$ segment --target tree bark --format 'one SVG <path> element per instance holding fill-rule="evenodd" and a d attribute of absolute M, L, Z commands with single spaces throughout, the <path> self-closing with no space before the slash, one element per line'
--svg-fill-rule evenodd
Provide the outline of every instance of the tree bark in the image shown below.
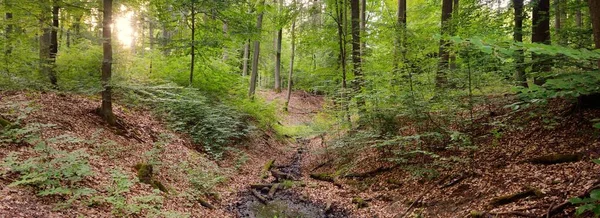
<path fill-rule="evenodd" d="M 294 20 L 292 21 L 291 34 L 291 48 L 290 67 L 288 77 L 288 83 L 286 99 L 284 107 L 284 111 L 288 111 L 288 108 L 291 96 L 292 89 L 293 83 L 294 59 L 295 61 L 295 31 L 296 21 Z"/>
<path fill-rule="evenodd" d="M 51 65 L 49 70 L 50 70 L 51 75 L 50 77 L 53 88 L 57 88 L 57 82 L 55 69 L 57 53 L 58 53 L 58 32 L 57 32 L 59 28 L 59 12 L 60 8 L 57 0 L 53 0 L 52 13 L 52 27 L 50 37 L 49 61 Z"/>
<path fill-rule="evenodd" d="M 343 7 L 345 7 L 346 6 L 342 3 L 341 7 L 338 0 L 335 0 L 335 7 L 337 20 L 338 34 L 338 43 L 340 51 L 339 58 L 339 64 L 342 70 L 342 88 L 345 89 L 347 88 L 346 75 L 346 44 L 344 28 L 344 23 L 345 23 L 343 14 L 344 12 Z"/>
<path fill-rule="evenodd" d="M 576 0 L 576 3 L 577 5 L 575 9 L 576 19 L 576 25 L 578 29 L 582 29 L 583 27 L 583 21 L 582 16 L 581 5 L 584 0 Z"/>
<path fill-rule="evenodd" d="M 404 54 L 406 39 L 406 23 L 407 19 L 406 15 L 407 7 L 407 0 L 398 0 L 397 11 L 397 23 L 399 30 L 398 34 L 396 36 L 395 41 L 396 47 L 394 53 L 394 61 L 393 65 L 394 69 L 393 71 L 396 75 L 399 69 L 400 58 L 404 59 Z"/>
<path fill-rule="evenodd" d="M 266 0 L 261 0 L 259 3 L 259 9 L 260 11 L 257 18 L 257 28 L 259 36 L 254 42 L 254 47 L 252 65 L 252 72 L 250 80 L 249 95 L 250 98 L 253 99 L 255 94 L 256 88 L 256 83 L 258 75 L 258 67 L 260 51 L 260 35 L 262 28 L 262 23 L 264 14 L 262 6 L 263 8 L 265 1 Z"/>
<path fill-rule="evenodd" d="M 116 118 L 113 113 L 112 108 L 112 95 L 111 88 L 112 64 L 113 58 L 111 40 L 112 40 L 110 24 L 112 23 L 112 0 L 103 0 L 104 7 L 103 14 L 103 51 L 102 74 L 102 85 L 104 89 L 102 92 L 102 105 L 100 110 L 100 114 L 109 125 L 116 125 Z"/>
<path fill-rule="evenodd" d="M 274 82 L 274 86 L 275 92 L 280 93 L 281 91 L 281 56 L 282 34 L 282 29 L 280 21 L 277 25 L 280 26 L 277 31 L 276 39 L 276 46 L 275 63 Z M 280 0 L 278 8 L 279 16 L 281 16 L 283 4 L 283 0 Z M 281 17 L 276 20 L 281 21 Z"/>
<path fill-rule="evenodd" d="M 6 75 L 10 75 L 10 58 L 12 51 L 12 33 L 14 28 L 14 24 L 12 24 L 13 18 L 13 13 L 9 11 L 7 11 L 11 9 L 11 5 L 9 0 L 5 0 L 5 2 L 4 2 L 7 12 L 5 12 L 5 18 L 7 23 L 5 31 L 5 36 L 6 44 L 4 52 L 5 66 L 4 66 Z"/>
<path fill-rule="evenodd" d="M 550 44 L 550 37 L 549 6 L 550 8 L 549 0 L 534 0 L 534 6 L 532 20 L 533 31 L 532 34 L 532 42 L 537 43 Z M 533 64 L 532 71 L 539 74 L 545 72 L 549 72 L 551 69 L 551 60 L 547 56 L 543 55 L 536 54 L 532 54 Z M 536 75 L 533 82 L 537 85 L 542 85 L 545 83 L 545 79 L 539 75 Z"/>
<path fill-rule="evenodd" d="M 242 61 L 242 76 L 247 76 L 248 74 L 248 69 L 249 53 L 249 49 L 250 45 L 249 44 L 249 40 L 247 40 L 244 44 L 243 58 Z"/>
<path fill-rule="evenodd" d="M 600 1 L 598 0 L 588 0 L 588 4 L 590 13 L 590 18 L 592 22 L 593 31 L 595 46 L 596 49 L 600 49 Z M 600 59 L 598 62 L 598 66 L 600 69 Z"/>
<path fill-rule="evenodd" d="M 448 41 L 442 38 L 440 40 L 439 51 L 439 55 L 438 70 L 436 76 L 436 88 L 443 88 L 447 83 L 447 77 L 446 72 L 449 66 L 449 57 L 450 57 L 448 49 Z M 443 0 L 442 3 L 441 29 L 441 35 L 443 36 L 448 34 L 450 30 L 450 26 L 449 22 L 452 16 L 452 8 L 453 0 Z"/>
<path fill-rule="evenodd" d="M 523 0 L 513 0 L 513 4 L 515 16 L 514 19 L 515 24 L 514 29 L 514 40 L 518 42 L 523 42 L 523 21 L 524 17 L 523 10 Z M 527 79 L 525 74 L 525 70 L 524 61 L 525 61 L 524 52 L 521 48 L 515 52 L 515 68 L 516 70 L 515 75 L 515 79 L 517 82 L 517 84 L 523 87 L 527 87 Z"/>
<path fill-rule="evenodd" d="M 195 27 L 196 18 L 195 5 L 193 0 L 191 3 L 191 65 L 190 69 L 189 86 L 191 87 L 193 83 L 194 72 L 195 62 L 195 43 L 196 45 L 195 38 L 195 32 L 196 28 Z"/>
<path fill-rule="evenodd" d="M 361 57 L 364 57 L 366 50 L 366 39 L 365 41 L 366 35 L 366 9 L 367 11 L 366 5 L 366 1 L 368 0 L 360 0 L 360 26 L 361 36 L 362 40 L 360 44 Z"/>
<path fill-rule="evenodd" d="M 229 55 L 227 50 L 227 46 L 223 46 L 223 52 L 222 59 L 223 57 L 223 62 L 227 62 L 229 58 Z M 223 31 L 224 37 L 226 40 L 228 36 L 229 28 L 227 22 L 223 22 Z"/>
<path fill-rule="evenodd" d="M 352 51 L 353 73 L 354 75 L 353 86 L 355 94 L 359 93 L 363 85 L 364 81 L 362 69 L 361 47 L 360 14 L 359 0 L 351 0 L 350 4 L 351 10 L 351 23 L 352 45 Z M 361 97 L 357 97 L 357 105 L 360 111 L 364 110 L 365 100 Z"/>

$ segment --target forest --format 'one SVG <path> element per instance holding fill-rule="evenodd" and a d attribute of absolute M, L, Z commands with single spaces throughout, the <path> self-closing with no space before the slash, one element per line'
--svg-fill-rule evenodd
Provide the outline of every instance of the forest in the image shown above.
<path fill-rule="evenodd" d="M 381 218 L 436 217 L 600 217 L 600 0 L 93 0 L 0 0 L 0 197 L 0 217 L 239 217 L 262 218 L 373 217 Z"/>

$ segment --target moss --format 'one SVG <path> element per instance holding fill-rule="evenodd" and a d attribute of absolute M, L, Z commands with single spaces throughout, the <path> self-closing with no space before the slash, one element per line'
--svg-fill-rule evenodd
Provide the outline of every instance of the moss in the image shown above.
<path fill-rule="evenodd" d="M 310 174 L 310 177 L 314 179 L 323 181 L 334 182 L 334 176 L 332 174 L 324 173 L 312 173 L 314 174 Z"/>
<path fill-rule="evenodd" d="M 137 170 L 137 175 L 140 182 L 153 185 L 152 184 L 153 168 L 150 164 L 139 163 L 135 165 L 135 169 Z"/>
<path fill-rule="evenodd" d="M 268 177 L 268 173 L 273 167 L 275 160 L 273 159 L 271 160 L 266 162 L 263 168 L 261 173 L 261 177 L 262 179 L 266 179 Z"/>
<path fill-rule="evenodd" d="M 357 208 L 364 208 L 368 207 L 368 205 L 366 201 L 360 197 L 355 197 L 352 199 L 352 203 L 357 205 Z"/>
<path fill-rule="evenodd" d="M 538 189 L 534 188 L 528 188 L 524 191 L 513 194 L 497 197 L 491 200 L 490 204 L 493 206 L 498 206 L 515 202 L 521 199 L 532 196 L 540 197 L 544 194 Z"/>
<path fill-rule="evenodd" d="M 8 129 L 6 130 L 13 128 L 13 124 L 9 121 L 1 117 L 0 118 L 0 130 L 4 129 Z"/>
<path fill-rule="evenodd" d="M 159 181 L 154 180 L 150 183 L 152 183 L 152 187 L 156 189 L 158 189 L 163 192 L 166 193 L 168 193 L 168 189 Z"/>
<path fill-rule="evenodd" d="M 472 210 L 470 213 L 470 217 L 475 218 L 479 218 L 484 217 L 484 213 L 479 211 Z"/>

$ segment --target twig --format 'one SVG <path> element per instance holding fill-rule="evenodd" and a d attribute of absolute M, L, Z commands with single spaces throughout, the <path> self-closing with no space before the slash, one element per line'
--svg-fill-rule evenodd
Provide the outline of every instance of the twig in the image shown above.
<path fill-rule="evenodd" d="M 404 218 L 417 203 L 418 202 L 423 198 L 423 196 L 430 192 L 434 186 L 435 185 L 430 185 L 411 205 L 407 209 L 400 217 Z"/>

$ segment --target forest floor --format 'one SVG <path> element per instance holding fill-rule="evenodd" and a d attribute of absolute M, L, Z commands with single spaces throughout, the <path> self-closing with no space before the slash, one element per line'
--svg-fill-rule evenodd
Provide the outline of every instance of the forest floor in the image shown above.
<path fill-rule="evenodd" d="M 259 132 L 238 147 L 239 151 L 231 151 L 224 160 L 214 161 L 202 153 L 198 152 L 187 137 L 173 132 L 148 111 L 116 106 L 115 111 L 125 131 L 106 126 L 94 112 L 99 105 L 99 99 L 94 97 L 52 93 L 22 92 L 0 92 L 0 114 L 13 114 L 6 118 L 23 120 L 23 124 L 54 124 L 41 129 L 41 138 L 47 140 L 57 136 L 68 135 L 81 139 L 63 143 L 47 142 L 56 149 L 67 151 L 83 150 L 90 155 L 89 162 L 94 174 L 79 185 L 97 190 L 96 196 L 112 198 L 110 187 L 115 186 L 114 170 L 119 170 L 132 180 L 138 174 L 135 165 L 153 160 L 156 166 L 152 177 L 167 187 L 169 193 L 157 193 L 149 184 L 135 183 L 121 195 L 127 199 L 125 204 L 139 206 L 144 211 L 160 217 L 180 217 L 176 214 L 187 214 L 194 217 L 357 217 L 467 217 L 475 211 L 486 212 L 482 217 L 545 217 L 550 209 L 598 184 L 600 166 L 590 161 L 600 156 L 600 143 L 598 131 L 591 127 L 589 120 L 600 117 L 600 109 L 586 109 L 567 114 L 568 105 L 561 101 L 551 102 L 545 116 L 534 116 L 533 109 L 515 113 L 503 107 L 507 101 L 487 107 L 492 112 L 476 121 L 480 123 L 503 123 L 495 126 L 482 125 L 476 138 L 477 150 L 447 150 L 439 153 L 441 161 L 421 160 L 398 167 L 383 160 L 377 151 L 369 149 L 354 157 L 350 164 L 338 164 L 339 156 L 326 144 L 333 136 L 321 134 L 298 138 L 277 138 L 273 132 Z M 88 197 L 75 201 L 68 208 L 57 210 L 55 206 L 69 198 L 39 196 L 33 187 L 9 186 L 18 176 L 11 173 L 0 175 L 0 217 L 112 217 L 121 213 L 115 210 L 117 203 L 107 201 L 91 204 Z M 326 102 L 322 97 L 302 92 L 295 92 L 290 103 L 290 112 L 279 111 L 283 126 L 309 125 Z M 4 159 L 12 152 L 17 152 L 20 160 L 38 155 L 31 144 L 23 143 L 1 143 L 0 148 L 0 159 Z M 333 182 L 312 179 L 310 173 L 333 173 L 346 166 L 360 176 L 337 178 Z M 194 178 L 200 181 L 221 182 L 206 195 L 201 196 L 206 202 L 200 202 L 193 192 Z M 534 158 L 556 154 L 573 154 L 574 159 L 559 163 L 548 163 Z M 283 103 L 284 93 L 260 92 L 266 100 L 279 106 Z M 551 217 L 573 217 L 574 206 L 568 205 Z M 421 164 L 436 170 L 437 174 L 429 178 L 414 175 L 428 173 L 419 171 Z M 268 198 L 273 183 L 288 189 L 274 192 L 271 202 Z M 158 196 L 160 203 L 139 201 L 144 196 Z M 504 202 L 499 197 L 521 193 L 520 198 Z M 267 198 L 267 204 L 262 204 L 256 195 Z M 253 185 L 263 184 L 268 188 L 252 189 Z M 214 209 L 207 208 L 204 203 L 212 205 Z M 2 165 L 0 172 L 7 169 Z"/>

